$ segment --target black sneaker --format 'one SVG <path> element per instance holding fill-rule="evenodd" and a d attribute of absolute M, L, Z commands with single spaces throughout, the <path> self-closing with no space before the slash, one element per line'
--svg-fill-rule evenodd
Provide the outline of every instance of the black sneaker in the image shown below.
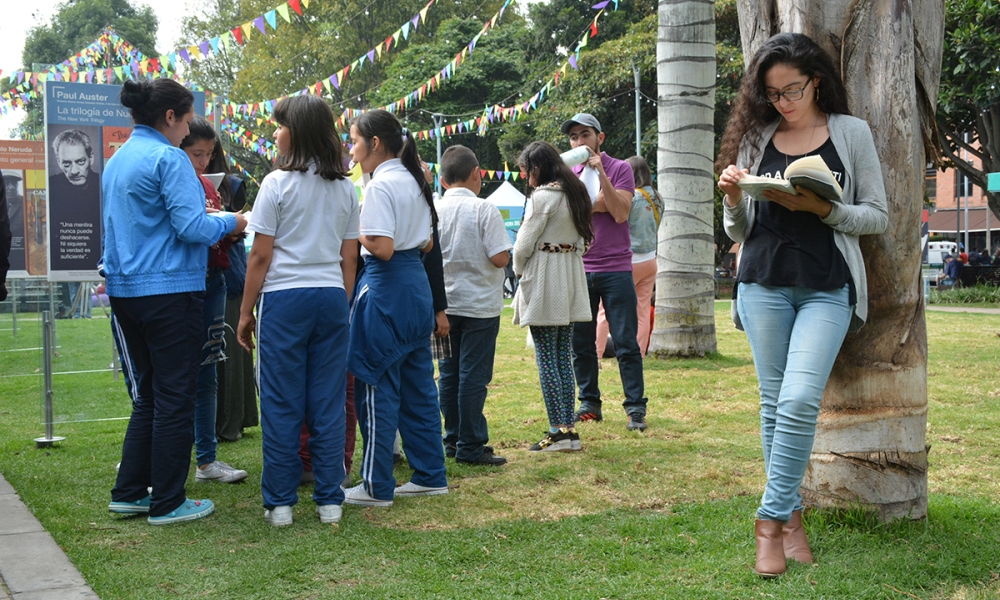
<path fill-rule="evenodd" d="M 446 458 L 455 458 L 457 453 L 457 448 L 455 445 L 444 443 L 445 452 Z M 492 446 L 484 446 L 484 451 L 493 452 L 494 450 Z"/>
<path fill-rule="evenodd" d="M 506 459 L 500 456 L 494 455 L 492 447 L 486 446 L 478 459 L 472 461 L 456 459 L 456 463 L 485 466 L 501 466 L 507 463 Z"/>
<path fill-rule="evenodd" d="M 600 404 L 581 403 L 580 407 L 575 414 L 575 421 L 577 422 L 592 421 L 599 422 L 603 420 Z"/>
<path fill-rule="evenodd" d="M 573 429 L 561 428 L 558 433 L 553 434 L 547 431 L 544 438 L 529 448 L 530 452 L 570 452 L 582 450 L 578 434 Z"/>
<path fill-rule="evenodd" d="M 644 413 L 633 412 L 628 414 L 627 430 L 634 431 L 646 431 L 647 426 Z"/>

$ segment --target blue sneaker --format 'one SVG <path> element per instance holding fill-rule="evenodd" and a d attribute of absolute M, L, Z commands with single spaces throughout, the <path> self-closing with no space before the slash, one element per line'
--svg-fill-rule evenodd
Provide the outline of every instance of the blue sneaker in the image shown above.
<path fill-rule="evenodd" d="M 173 511 L 165 515 L 155 517 L 151 516 L 147 518 L 150 525 L 163 525 L 200 519 L 209 516 L 215 511 L 215 507 L 210 499 L 196 500 L 186 499 L 182 505 Z"/>
<path fill-rule="evenodd" d="M 108 509 L 111 512 L 121 514 L 144 514 L 149 512 L 150 507 L 151 495 L 147 496 L 139 500 L 133 502 L 113 501 L 109 504 Z"/>

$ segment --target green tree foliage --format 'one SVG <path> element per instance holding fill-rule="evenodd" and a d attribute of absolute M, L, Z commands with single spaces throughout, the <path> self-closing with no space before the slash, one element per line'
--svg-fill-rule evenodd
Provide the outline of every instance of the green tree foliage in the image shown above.
<path fill-rule="evenodd" d="M 406 127 L 414 131 L 433 128 L 433 113 L 443 114 L 442 126 L 473 118 L 481 114 L 484 106 L 505 99 L 516 101 L 520 97 L 525 78 L 523 68 L 525 61 L 523 19 L 510 9 L 503 16 L 503 23 L 481 37 L 474 51 L 469 55 L 451 78 L 444 82 L 440 90 L 428 96 L 404 116 Z M 451 61 L 483 27 L 485 21 L 475 18 L 454 17 L 442 23 L 428 43 L 410 45 L 386 70 L 386 80 L 371 97 L 373 105 L 381 105 L 397 100 L 425 83 Z M 503 168 L 503 158 L 497 146 L 497 134 L 492 131 L 480 138 L 474 131 L 442 139 L 442 150 L 451 145 L 464 145 L 476 152 L 483 168 Z M 436 140 L 419 141 L 419 150 L 426 161 L 436 161 Z"/>
<path fill-rule="evenodd" d="M 986 173 L 1000 171 L 1000 55 L 996 52 L 1000 44 L 1000 4 L 991 0 L 947 0 L 943 60 L 936 118 L 940 142 L 948 165 L 955 167 L 983 190 L 987 189 Z M 989 205 L 994 214 L 1000 217 L 1000 195 L 988 193 Z"/>
<path fill-rule="evenodd" d="M 105 26 L 111 25 L 143 53 L 155 56 L 155 40 L 158 23 L 155 13 L 147 6 L 136 7 L 128 0 L 69 0 L 58 5 L 56 14 L 50 24 L 34 28 L 29 32 L 22 54 L 24 65 L 28 68 L 37 63 L 49 64 L 61 62 L 94 41 Z"/>
<path fill-rule="evenodd" d="M 106 26 L 112 26 L 142 52 L 152 56 L 156 55 L 154 46 L 158 23 L 155 13 L 148 6 L 136 7 L 128 0 L 68 0 L 58 5 L 56 14 L 48 25 L 36 27 L 29 31 L 22 53 L 23 68 L 30 71 L 37 65 L 45 66 L 60 63 L 92 43 Z M 26 117 L 20 128 L 23 133 L 39 134 L 43 127 L 42 100 L 38 99 L 28 104 Z M 100 61 L 98 67 L 118 66 Z"/>

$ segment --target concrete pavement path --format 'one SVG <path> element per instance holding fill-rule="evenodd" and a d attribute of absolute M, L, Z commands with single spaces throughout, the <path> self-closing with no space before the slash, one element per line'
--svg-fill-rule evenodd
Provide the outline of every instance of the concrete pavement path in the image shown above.
<path fill-rule="evenodd" d="M 22 502 L 16 492 L 0 474 L 0 600 L 99 600 L 66 555 Z"/>

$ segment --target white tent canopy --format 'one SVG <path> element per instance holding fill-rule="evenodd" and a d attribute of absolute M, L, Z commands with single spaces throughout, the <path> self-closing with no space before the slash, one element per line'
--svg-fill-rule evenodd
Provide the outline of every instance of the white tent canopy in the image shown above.
<path fill-rule="evenodd" d="M 505 181 L 486 199 L 499 208 L 510 208 L 523 209 L 526 197 L 519 190 L 508 181 Z"/>

